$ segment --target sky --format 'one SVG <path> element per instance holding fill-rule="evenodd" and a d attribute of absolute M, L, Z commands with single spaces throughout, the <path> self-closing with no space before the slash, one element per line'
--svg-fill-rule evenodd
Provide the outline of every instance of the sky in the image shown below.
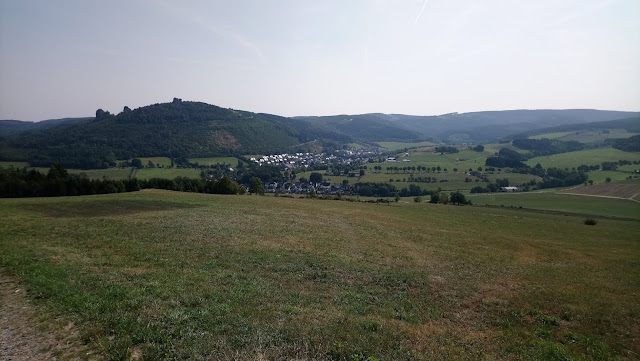
<path fill-rule="evenodd" d="M 426 115 L 489 110 L 524 109 L 566 109 L 583 108 L 640 111 L 640 0 L 293 0 L 201 0 L 0 0 L 0 119 L 37 120 L 94 115 L 98 108 L 119 114 L 125 105 L 133 109 L 151 104 L 169 102 L 175 97 L 230 108 L 288 116 L 374 113 L 372 112 Z"/>

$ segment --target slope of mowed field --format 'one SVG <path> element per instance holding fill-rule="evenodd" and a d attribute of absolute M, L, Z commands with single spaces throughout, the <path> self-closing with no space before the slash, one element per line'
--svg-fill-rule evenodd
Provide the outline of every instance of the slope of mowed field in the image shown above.
<path fill-rule="evenodd" d="M 640 312 L 640 266 L 638 262 L 640 222 L 601 219 L 596 226 L 583 225 L 583 218 L 498 209 L 407 203 L 393 206 L 331 201 L 250 196 L 217 196 L 151 190 L 134 193 L 83 197 L 0 200 L 0 268 L 26 285 L 31 300 L 47 312 L 43 317 L 73 320 L 83 339 L 108 359 L 211 359 L 220 360 L 291 359 L 362 360 L 372 357 L 383 360 L 461 359 L 468 360 L 616 359 L 639 353 L 637 319 Z"/>
<path fill-rule="evenodd" d="M 602 142 L 607 139 L 627 138 L 639 134 L 629 132 L 623 129 L 610 129 L 606 133 L 601 130 L 590 130 L 582 131 L 564 132 L 550 133 L 529 137 L 532 139 L 540 139 L 544 138 L 551 139 L 557 139 L 563 141 L 577 141 L 583 143 L 587 143 Z"/>
<path fill-rule="evenodd" d="M 189 162 L 194 163 L 199 163 L 197 164 L 208 166 L 220 164 L 225 164 L 233 167 L 237 166 L 239 161 L 238 158 L 232 157 L 210 157 L 208 158 L 193 158 L 189 159 Z"/>
<path fill-rule="evenodd" d="M 596 215 L 635 218 L 640 219 L 640 203 L 624 199 L 618 199 L 591 197 L 581 197 L 573 195 L 548 192 L 532 192 L 528 193 L 498 193 L 471 195 L 467 197 L 476 205 L 489 205 L 520 208 L 519 207 L 534 209 L 574 213 Z"/>
<path fill-rule="evenodd" d="M 22 162 L 4 161 L 0 161 L 0 167 L 9 168 L 9 167 L 16 168 L 20 168 L 27 167 L 30 165 L 26 162 Z"/>
<path fill-rule="evenodd" d="M 606 161 L 616 161 L 621 160 L 636 161 L 640 161 L 640 152 L 627 152 L 612 148 L 600 148 L 595 149 L 557 154 L 546 156 L 536 157 L 528 160 L 526 164 L 532 167 L 539 163 L 545 168 L 553 167 L 558 168 L 573 168 L 583 164 L 588 165 L 598 165 Z"/>
<path fill-rule="evenodd" d="M 162 178 L 169 179 L 173 179 L 179 176 L 190 178 L 200 178 L 200 170 L 196 169 L 176 168 L 146 168 L 142 169 L 138 169 L 135 175 L 135 177 L 139 179 Z"/>
<path fill-rule="evenodd" d="M 558 193 L 594 196 L 611 197 L 631 199 L 640 193 L 640 182 L 636 181 L 634 182 L 626 182 L 612 183 L 598 184 L 586 186 L 581 186 L 561 191 Z"/>
<path fill-rule="evenodd" d="M 431 142 L 425 141 L 427 142 L 412 142 L 408 143 L 402 142 L 377 142 L 378 146 L 384 150 L 392 152 L 395 151 L 400 151 L 406 149 L 419 147 L 432 146 L 438 144 Z"/>

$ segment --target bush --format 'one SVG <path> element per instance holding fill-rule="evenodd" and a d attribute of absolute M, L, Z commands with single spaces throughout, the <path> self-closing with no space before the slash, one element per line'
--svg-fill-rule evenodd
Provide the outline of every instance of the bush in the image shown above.
<path fill-rule="evenodd" d="M 590 219 L 586 219 L 584 222 L 585 225 L 596 225 L 597 223 L 597 221 L 593 219 L 589 218 Z"/>

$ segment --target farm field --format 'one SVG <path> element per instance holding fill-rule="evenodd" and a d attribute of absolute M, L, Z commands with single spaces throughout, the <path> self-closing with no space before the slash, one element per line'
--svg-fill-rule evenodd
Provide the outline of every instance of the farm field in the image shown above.
<path fill-rule="evenodd" d="M 562 169 L 576 167 L 583 164 L 588 165 L 598 165 L 606 161 L 616 161 L 621 160 L 640 161 L 640 152 L 627 152 L 612 148 L 600 148 L 594 149 L 537 157 L 527 160 L 526 164 L 532 167 L 539 163 L 545 168 L 554 167 Z"/>
<path fill-rule="evenodd" d="M 544 138 L 551 139 L 555 139 L 563 141 L 577 141 L 583 143 L 589 143 L 602 142 L 607 139 L 627 138 L 639 134 L 630 132 L 623 129 L 610 129 L 608 133 L 603 132 L 602 130 L 594 131 L 584 131 L 562 132 L 544 134 L 528 137 L 532 139 L 540 139 Z"/>
<path fill-rule="evenodd" d="M 437 145 L 437 143 L 431 142 L 425 141 L 427 142 L 377 142 L 378 146 L 383 150 L 391 152 L 404 150 L 405 149 L 429 146 Z"/>
<path fill-rule="evenodd" d="M 73 321 L 86 344 L 109 359 L 202 359 L 231 360 L 280 359 L 346 359 L 417 360 L 440 359 L 485 360 L 600 359 L 631 358 L 640 351 L 637 317 L 640 312 L 637 254 L 640 222 L 600 219 L 595 227 L 583 225 L 583 217 L 549 215 L 517 210 L 407 203 L 387 205 L 251 196 L 217 196 L 150 190 L 135 193 L 63 198 L 0 199 L 0 270 L 25 284 L 29 298 L 43 313 L 53 332 L 65 333 L 57 324 Z"/>
<path fill-rule="evenodd" d="M 167 157 L 143 157 L 138 159 L 142 160 L 141 161 L 143 166 L 146 167 L 149 161 L 153 162 L 156 167 L 160 166 L 165 167 L 170 167 L 171 165 L 171 159 Z"/>
<path fill-rule="evenodd" d="M 520 207 L 534 209 L 575 213 L 597 215 L 624 217 L 640 219 L 640 203 L 629 200 L 579 196 L 567 194 L 562 194 L 549 191 L 545 192 L 511 193 L 472 194 L 466 197 L 477 205 L 487 205 L 519 208 Z"/>
<path fill-rule="evenodd" d="M 238 158 L 232 157 L 210 157 L 208 158 L 193 158 L 189 159 L 189 163 L 196 163 L 207 166 L 219 164 L 225 164 L 233 167 L 237 166 L 239 161 Z"/>
<path fill-rule="evenodd" d="M 169 179 L 173 179 L 177 177 L 200 178 L 200 169 L 174 168 L 143 168 L 136 171 L 135 177 L 139 179 L 162 178 Z"/>
<path fill-rule="evenodd" d="M 310 171 L 297 174 L 298 179 L 302 177 L 309 179 L 310 174 L 314 172 L 323 174 L 323 180 L 333 183 L 342 183 L 343 180 L 347 180 L 351 185 L 360 182 L 365 183 L 369 182 L 374 183 L 389 183 L 395 185 L 399 190 L 413 184 L 419 185 L 422 189 L 433 190 L 441 189 L 454 191 L 459 190 L 470 190 L 472 187 L 487 184 L 474 181 L 479 178 L 473 176 L 469 176 L 460 169 L 457 173 L 452 171 L 435 173 L 431 172 L 416 172 L 412 174 L 414 178 L 423 177 L 434 177 L 439 181 L 430 183 L 424 182 L 410 181 L 411 173 L 387 173 L 385 168 L 394 164 L 405 165 L 409 163 L 377 163 L 367 164 L 367 169 L 364 176 L 358 177 L 335 176 L 325 175 L 324 171 Z M 516 185 L 524 184 L 531 180 L 540 181 L 539 177 L 532 175 L 504 172 L 496 173 L 487 175 L 488 179 L 493 182 L 497 179 L 502 179 L 507 178 L 511 184 Z M 382 165 L 383 171 L 376 173 L 370 169 L 376 165 Z M 413 164 L 427 166 L 427 163 L 412 163 Z M 466 177 L 472 179 L 472 182 L 465 182 Z M 442 180 L 446 180 L 446 182 L 439 182 Z"/>
<path fill-rule="evenodd" d="M 612 197 L 629 199 L 633 199 L 636 195 L 640 194 L 640 181 L 630 181 L 628 182 L 610 183 L 585 186 L 581 186 L 561 191 L 559 193 L 580 195 L 595 196 Z"/>
<path fill-rule="evenodd" d="M 118 168 L 96 169 L 82 170 L 84 169 L 66 169 L 68 173 L 73 174 L 80 174 L 84 173 L 88 178 L 93 179 L 110 179 L 114 180 L 121 179 L 128 179 L 131 172 L 131 168 L 130 167 L 126 168 Z M 44 174 L 48 174 L 49 168 L 39 167 L 34 167 L 32 168 Z"/>
<path fill-rule="evenodd" d="M 10 167 L 19 168 L 27 167 L 30 165 L 26 162 L 22 162 L 6 161 L 0 161 L 0 166 L 6 168 Z"/>

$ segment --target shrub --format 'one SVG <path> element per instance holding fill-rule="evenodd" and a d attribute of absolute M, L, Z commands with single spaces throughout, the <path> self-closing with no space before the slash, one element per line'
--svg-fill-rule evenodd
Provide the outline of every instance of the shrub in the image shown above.
<path fill-rule="evenodd" d="M 588 218 L 590 219 L 586 219 L 584 222 L 585 225 L 596 225 L 597 223 L 598 222 L 594 219 Z"/>

